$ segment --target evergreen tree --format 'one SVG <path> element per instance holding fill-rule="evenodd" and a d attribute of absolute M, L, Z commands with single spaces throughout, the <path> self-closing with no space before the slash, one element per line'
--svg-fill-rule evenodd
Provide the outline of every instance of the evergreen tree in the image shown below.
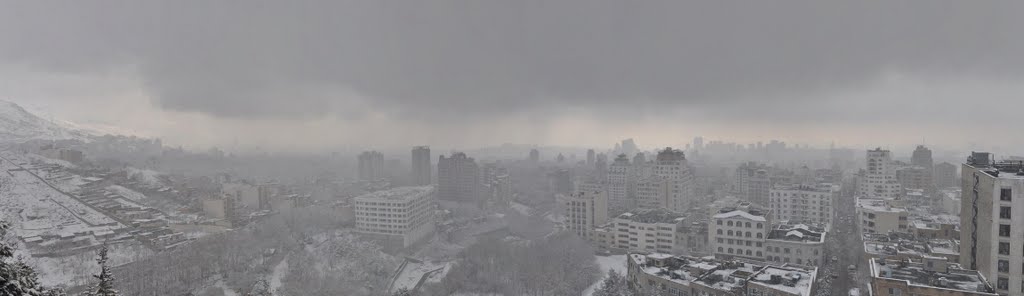
<path fill-rule="evenodd" d="M 99 252 L 99 257 L 97 261 L 101 268 L 100 274 L 93 276 L 100 281 L 89 294 L 91 296 L 117 296 L 118 292 L 114 288 L 114 280 L 115 280 L 108 262 L 108 248 L 106 244 L 103 244 Z"/>
<path fill-rule="evenodd" d="M 392 295 L 393 296 L 412 296 L 413 294 L 412 292 L 405 288 L 401 288 Z"/>
<path fill-rule="evenodd" d="M 14 249 L 10 246 L 4 243 L 2 239 L 5 236 L 9 226 L 6 222 L 0 220 L 0 296 L 20 296 L 24 295 L 35 296 L 41 295 L 46 291 L 38 282 L 37 276 L 34 270 L 26 264 L 20 260 L 13 261 Z"/>
<path fill-rule="evenodd" d="M 608 275 L 597 290 L 592 294 L 595 296 L 629 296 L 633 295 L 628 286 L 627 279 L 614 270 L 609 270 Z"/>

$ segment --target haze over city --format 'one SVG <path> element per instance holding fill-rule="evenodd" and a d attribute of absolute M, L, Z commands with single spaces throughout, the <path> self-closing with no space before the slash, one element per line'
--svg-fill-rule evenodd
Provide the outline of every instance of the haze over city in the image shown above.
<path fill-rule="evenodd" d="M 2 13 L 0 59 L 4 98 L 81 125 L 164 138 L 168 143 L 201 149 L 211 146 L 278 151 L 326 151 L 349 145 L 403 147 L 420 143 L 457 147 L 497 145 L 503 143 L 579 146 L 603 144 L 631 136 L 656 146 L 677 145 L 698 134 L 743 143 L 778 139 L 824 147 L 833 142 L 855 146 L 872 139 L 908 149 L 921 141 L 958 149 L 1010 145 L 985 143 L 989 137 L 1013 131 L 1007 119 L 1019 116 L 1024 41 L 1014 37 L 1024 21 L 1014 15 L 1022 4 L 1005 0 L 981 4 L 956 1 L 889 3 L 727 3 L 709 1 L 630 4 L 611 1 L 518 1 L 513 3 L 445 1 L 410 3 L 344 2 L 292 4 L 271 1 L 247 4 L 143 1 L 119 4 L 33 2 L 9 3 Z"/>
<path fill-rule="evenodd" d="M 1024 219 L 1013 219 L 1024 205 L 1024 98 L 1024 1 L 614 1 L 608 0 L 432 1 L 0 1 L 0 296 L 303 296 L 314 295 L 393 296 L 825 296 L 829 295 L 1024 296 Z"/>

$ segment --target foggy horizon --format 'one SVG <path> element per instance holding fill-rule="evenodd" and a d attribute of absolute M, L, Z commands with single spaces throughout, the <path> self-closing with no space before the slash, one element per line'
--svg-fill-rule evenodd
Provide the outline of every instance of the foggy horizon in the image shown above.
<path fill-rule="evenodd" d="M 168 144 L 200 150 L 212 147 L 288 152 L 325 152 L 359 143 L 368 147 L 403 147 L 422 144 L 480 147 L 508 143 L 593 147 L 632 137 L 652 147 L 677 146 L 695 136 L 747 143 L 774 139 L 822 147 L 834 142 L 852 147 L 871 139 L 904 148 L 923 143 L 964 151 L 1024 144 L 1020 139 L 1006 139 L 1021 104 L 1024 40 L 1012 37 L 1024 22 L 1010 13 L 1023 7 L 1017 2 L 964 3 L 955 1 L 895 3 L 731 4 L 716 2 L 649 3 L 633 5 L 602 1 L 471 3 L 448 1 L 414 4 L 347 2 L 318 5 L 283 5 L 273 2 L 240 6 L 212 3 L 195 4 L 141 1 L 123 5 L 98 6 L 87 3 L 14 2 L 0 14 L 0 82 L 1 99 L 13 101 L 51 117 L 102 131 L 164 139 Z"/>
<path fill-rule="evenodd" d="M 904 296 L 1024 296 L 1024 218 L 1024 165 L 1024 1 L 766 1 L 468 0 L 32 1 L 0 0 L 0 296 Z"/>

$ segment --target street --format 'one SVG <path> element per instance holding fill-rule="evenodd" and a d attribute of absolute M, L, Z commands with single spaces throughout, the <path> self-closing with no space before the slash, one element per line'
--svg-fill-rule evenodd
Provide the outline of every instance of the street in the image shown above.
<path fill-rule="evenodd" d="M 856 216 L 855 203 L 852 190 L 844 190 L 843 193 L 835 203 L 835 215 L 832 228 L 826 239 L 826 256 L 825 265 L 819 266 L 818 279 L 818 287 L 816 295 L 820 296 L 835 295 L 848 295 L 850 289 L 859 288 L 862 295 L 867 295 L 868 273 L 866 262 L 862 260 L 863 256 L 863 242 L 857 227 L 859 220 Z M 855 265 L 856 269 L 851 271 L 847 268 L 851 265 Z M 834 256 L 837 260 L 833 261 Z"/>

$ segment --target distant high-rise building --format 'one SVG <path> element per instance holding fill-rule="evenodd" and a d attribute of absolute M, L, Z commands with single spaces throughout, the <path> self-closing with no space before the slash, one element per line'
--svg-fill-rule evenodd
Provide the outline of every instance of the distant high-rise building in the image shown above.
<path fill-rule="evenodd" d="M 930 170 L 933 166 L 932 151 L 924 146 L 922 145 L 918 145 L 912 154 L 911 163 L 912 165 L 919 166 L 926 168 Z"/>
<path fill-rule="evenodd" d="M 488 163 L 483 165 L 482 183 L 482 192 L 490 202 L 496 204 L 507 205 L 511 200 L 511 184 L 508 169 L 503 167 L 500 167 L 498 163 Z"/>
<path fill-rule="evenodd" d="M 478 191 L 481 185 L 480 178 L 481 176 L 479 167 L 473 158 L 469 158 L 463 152 L 457 152 L 448 157 L 442 155 L 439 157 L 438 168 L 438 198 L 442 200 L 463 201 L 470 201 L 475 202 L 479 200 Z"/>
<path fill-rule="evenodd" d="M 754 162 L 748 162 L 737 167 L 734 178 L 734 193 L 744 200 L 754 203 L 760 206 L 768 206 L 769 202 L 769 195 L 772 184 L 769 174 L 769 168 L 765 165 Z"/>
<path fill-rule="evenodd" d="M 897 178 L 895 172 L 895 165 L 892 160 L 890 151 L 878 148 L 867 151 L 866 155 L 867 169 L 858 181 L 858 189 L 857 194 L 862 197 L 891 199 L 902 197 L 902 187 Z"/>
<path fill-rule="evenodd" d="M 668 147 L 663 150 L 658 152 L 655 162 L 654 171 L 654 175 L 664 177 L 669 184 L 669 196 L 667 197 L 668 209 L 672 211 L 683 213 L 690 209 L 696 197 L 695 176 L 682 151 Z"/>
<path fill-rule="evenodd" d="M 627 155 L 631 155 L 638 151 L 639 150 L 635 142 L 631 137 L 630 139 L 626 139 L 621 141 L 621 153 L 623 153 Z"/>
<path fill-rule="evenodd" d="M 382 153 L 375 151 L 364 151 L 358 157 L 358 176 L 360 180 L 369 181 L 375 181 L 384 178 L 384 159 Z"/>
<path fill-rule="evenodd" d="M 574 191 L 573 185 L 572 172 L 567 169 L 560 169 L 553 172 L 548 173 L 548 182 L 550 190 L 556 193 L 563 194 L 568 194 Z"/>
<path fill-rule="evenodd" d="M 411 175 L 411 180 L 414 185 L 421 186 L 432 184 L 432 169 L 430 152 L 430 148 L 427 146 L 417 146 L 412 148 Z"/>
<path fill-rule="evenodd" d="M 699 136 L 698 136 L 693 139 L 693 143 L 692 148 L 696 150 L 701 150 L 704 148 L 703 145 L 703 137 Z"/>
<path fill-rule="evenodd" d="M 556 162 L 561 163 L 565 162 L 565 156 L 561 153 L 559 153 L 556 158 Z"/>
<path fill-rule="evenodd" d="M 634 197 L 635 182 L 636 182 L 634 167 L 630 163 L 629 158 L 624 154 L 620 154 L 609 167 L 607 175 L 607 180 L 609 205 L 610 211 L 614 214 L 625 212 L 635 206 Z"/>
<path fill-rule="evenodd" d="M 981 152 L 973 152 L 961 169 L 960 263 L 963 267 L 976 270 L 994 284 L 998 294 L 1016 296 L 1024 295 L 1024 272 L 1020 269 L 1024 263 L 1024 254 L 1021 247 L 1024 242 L 1024 221 L 1021 217 L 1024 206 L 1024 165 L 1018 162 L 993 162 L 989 153 Z"/>
<path fill-rule="evenodd" d="M 954 165 L 947 162 L 943 162 L 934 166 L 934 174 L 936 186 L 940 188 L 954 187 L 959 186 L 957 179 L 957 167 Z"/>
<path fill-rule="evenodd" d="M 540 154 L 538 150 L 536 149 L 531 149 L 529 153 L 529 160 L 534 163 L 536 163 L 540 161 Z"/>
<path fill-rule="evenodd" d="M 633 158 L 633 164 L 636 165 L 641 165 L 645 163 L 646 163 L 646 156 L 644 153 L 640 152 L 638 152 Z"/>
<path fill-rule="evenodd" d="M 593 167 L 595 163 L 596 159 L 595 160 L 596 155 L 594 150 L 593 149 L 589 149 L 587 150 L 587 154 L 586 165 L 589 167 Z"/>
<path fill-rule="evenodd" d="M 605 224 L 608 220 L 608 212 L 607 197 L 604 191 L 597 190 L 591 191 L 581 191 L 568 195 L 557 195 L 556 199 L 565 205 L 565 220 L 567 229 L 587 240 L 593 240 L 595 235 L 594 232 L 595 227 Z"/>

